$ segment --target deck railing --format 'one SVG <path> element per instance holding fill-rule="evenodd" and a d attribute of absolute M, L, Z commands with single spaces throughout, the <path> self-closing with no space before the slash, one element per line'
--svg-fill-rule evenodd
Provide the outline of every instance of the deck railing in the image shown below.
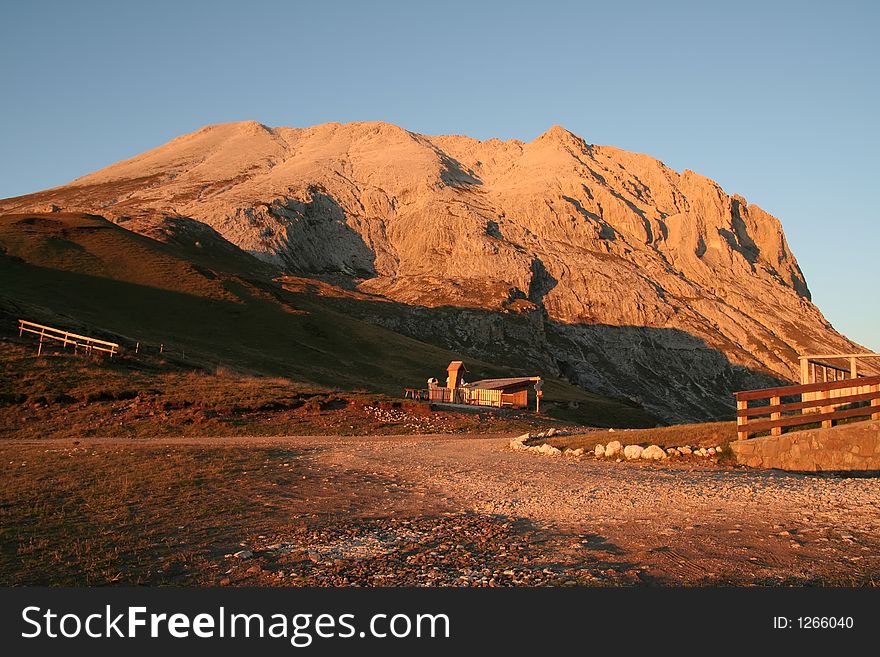
<path fill-rule="evenodd" d="M 451 403 L 498 407 L 502 406 L 504 397 L 506 397 L 501 390 L 490 390 L 461 387 L 454 389 L 442 387 L 433 387 L 428 389 L 428 399 L 433 402 L 440 403 Z"/>
<path fill-rule="evenodd" d="M 880 354 L 874 353 L 851 353 L 847 354 L 826 354 L 804 355 L 799 357 L 800 365 L 800 381 L 801 385 L 853 380 L 855 385 L 836 388 L 830 393 L 830 397 L 846 397 L 866 390 L 861 390 L 861 380 L 867 376 L 878 374 L 876 367 L 866 373 L 864 367 L 866 359 L 873 359 L 880 358 Z M 820 398 L 817 393 L 807 392 L 802 394 L 802 401 L 813 401 Z M 815 409 L 806 411 L 815 413 Z"/>
<path fill-rule="evenodd" d="M 39 336 L 38 355 L 42 353 L 43 342 L 49 340 L 60 342 L 64 347 L 73 346 L 75 351 L 82 349 L 88 353 L 96 352 L 108 353 L 111 357 L 120 352 L 120 344 L 78 334 L 72 332 L 19 319 L 19 334 L 20 338 L 25 332 Z"/>
<path fill-rule="evenodd" d="M 737 408 L 737 433 L 740 440 L 747 439 L 750 434 L 769 430 L 772 435 L 781 435 L 783 428 L 801 426 L 821 422 L 822 427 L 831 427 L 835 420 L 868 416 L 875 420 L 880 419 L 880 376 L 859 377 L 856 386 L 852 379 L 764 389 L 735 393 Z M 800 401 L 783 403 L 783 398 L 800 396 Z M 770 402 L 768 404 L 749 407 L 752 401 Z"/>

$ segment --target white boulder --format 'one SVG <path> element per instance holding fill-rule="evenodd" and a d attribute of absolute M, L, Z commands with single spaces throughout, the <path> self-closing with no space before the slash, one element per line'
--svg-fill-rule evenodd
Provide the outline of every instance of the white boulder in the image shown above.
<path fill-rule="evenodd" d="M 598 458 L 604 457 L 606 453 L 605 448 L 605 446 L 601 444 L 597 444 L 594 449 L 594 455 Z"/>
<path fill-rule="evenodd" d="M 661 460 L 667 458 L 667 456 L 663 449 L 656 445 L 653 444 L 641 451 L 640 458 L 650 460 Z"/>
<path fill-rule="evenodd" d="M 608 443 L 605 447 L 604 456 L 608 458 L 612 458 L 618 455 L 622 452 L 622 445 L 619 441 L 615 440 Z"/>
<path fill-rule="evenodd" d="M 640 458 L 643 448 L 638 445 L 628 445 L 624 448 L 623 453 L 625 458 L 630 460 Z"/>
<path fill-rule="evenodd" d="M 545 443 L 540 446 L 539 451 L 541 453 L 550 456 L 559 456 L 563 453 L 557 448 Z"/>

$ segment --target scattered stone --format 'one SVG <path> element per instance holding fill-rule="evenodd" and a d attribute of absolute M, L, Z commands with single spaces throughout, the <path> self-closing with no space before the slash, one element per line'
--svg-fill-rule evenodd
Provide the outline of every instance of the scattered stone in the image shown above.
<path fill-rule="evenodd" d="M 640 458 L 648 460 L 661 460 L 667 458 L 667 456 L 663 449 L 656 445 L 652 445 L 642 450 L 639 456 Z"/>
<path fill-rule="evenodd" d="M 622 445 L 619 441 L 615 440 L 610 442 L 606 445 L 604 455 L 608 458 L 612 458 L 616 456 L 621 453 L 622 449 Z"/>
<path fill-rule="evenodd" d="M 714 456 L 716 453 L 716 449 L 713 447 L 709 447 L 707 451 L 706 449 L 707 455 Z"/>
<path fill-rule="evenodd" d="M 577 457 L 582 457 L 584 453 L 584 449 L 582 448 L 578 448 L 572 451 L 572 456 Z"/>
<path fill-rule="evenodd" d="M 673 447 L 666 449 L 667 456 L 672 457 L 679 456 L 680 454 L 678 450 L 674 447 Z"/>
<path fill-rule="evenodd" d="M 597 444 L 594 449 L 594 454 L 597 458 L 601 458 L 605 456 L 606 452 L 605 446 L 601 444 Z"/>
<path fill-rule="evenodd" d="M 634 459 L 640 458 L 643 448 L 638 445 L 627 445 L 623 451 L 624 457 L 629 460 Z"/>
<path fill-rule="evenodd" d="M 234 557 L 240 559 L 245 560 L 249 559 L 253 557 L 253 552 L 249 550 L 245 549 L 246 550 L 241 550 L 233 554 Z"/>
<path fill-rule="evenodd" d="M 557 432 L 556 428 L 551 428 L 546 431 L 545 436 L 549 438 L 557 434 Z"/>
<path fill-rule="evenodd" d="M 692 451 L 690 447 L 688 446 L 682 446 L 677 448 L 677 451 L 682 455 L 691 455 Z"/>
<path fill-rule="evenodd" d="M 550 456 L 559 456 L 562 454 L 561 450 L 546 443 L 541 445 L 539 449 L 540 453 Z"/>

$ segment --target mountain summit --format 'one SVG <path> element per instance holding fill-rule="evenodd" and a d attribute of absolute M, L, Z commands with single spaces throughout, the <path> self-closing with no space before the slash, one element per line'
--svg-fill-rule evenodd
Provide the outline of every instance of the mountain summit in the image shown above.
<path fill-rule="evenodd" d="M 853 351 L 861 348 L 835 331 L 811 302 L 808 287 L 776 218 L 741 197 L 728 195 L 714 181 L 688 170 L 678 173 L 649 156 L 589 143 L 556 125 L 531 142 L 420 135 L 386 123 L 325 124 L 306 128 L 272 128 L 250 121 L 209 126 L 55 189 L 0 201 L 2 212 L 62 210 L 100 214 L 126 228 L 156 237 L 158 228 L 183 218 L 206 224 L 233 245 L 267 262 L 281 274 L 325 278 L 376 301 L 351 307 L 348 311 L 415 337 L 481 357 L 502 353 L 530 368 L 561 375 L 589 390 L 632 399 L 668 419 L 704 419 L 729 413 L 731 390 L 777 379 L 796 379 L 797 354 L 812 351 Z"/>

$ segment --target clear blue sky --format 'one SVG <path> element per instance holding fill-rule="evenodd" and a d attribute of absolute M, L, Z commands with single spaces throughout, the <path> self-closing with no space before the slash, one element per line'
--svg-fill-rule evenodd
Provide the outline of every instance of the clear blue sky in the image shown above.
<path fill-rule="evenodd" d="M 210 123 L 251 118 L 270 125 L 301 126 L 330 121 L 385 120 L 422 133 L 529 139 L 559 123 L 593 143 L 609 144 L 655 156 L 677 170 L 692 168 L 780 217 L 817 303 L 838 330 L 880 351 L 880 224 L 876 200 L 880 189 L 880 2 L 550 2 L 282 2 L 5 2 L 0 23 L 0 198 L 55 186 Z"/>

